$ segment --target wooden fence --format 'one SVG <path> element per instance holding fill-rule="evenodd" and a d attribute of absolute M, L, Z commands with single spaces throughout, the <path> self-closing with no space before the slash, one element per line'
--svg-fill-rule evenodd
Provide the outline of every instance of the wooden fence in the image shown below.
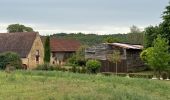
<path fill-rule="evenodd" d="M 116 72 L 116 64 L 111 62 L 107 60 L 101 60 L 102 68 L 101 66 L 100 72 Z M 117 68 L 117 72 L 121 73 L 124 72 L 122 73 L 127 72 L 127 67 L 126 60 L 122 60 L 119 64 L 118 62 Z"/>

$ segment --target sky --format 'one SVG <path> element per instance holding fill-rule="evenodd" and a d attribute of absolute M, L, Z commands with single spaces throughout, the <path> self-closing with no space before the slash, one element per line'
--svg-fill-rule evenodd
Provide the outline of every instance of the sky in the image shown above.
<path fill-rule="evenodd" d="M 129 28 L 133 25 L 137 25 L 142 31 L 146 27 L 152 25 L 158 25 L 162 20 L 161 15 L 165 8 L 168 4 L 169 0 L 0 0 L 0 33 L 7 32 L 6 29 L 9 24 L 14 24 L 16 23 L 25 25 L 31 27 L 36 31 L 37 31 L 42 35 L 64 32 L 71 33 L 75 33 L 82 32 L 86 33 L 107 34 L 126 33 L 130 31 Z"/>

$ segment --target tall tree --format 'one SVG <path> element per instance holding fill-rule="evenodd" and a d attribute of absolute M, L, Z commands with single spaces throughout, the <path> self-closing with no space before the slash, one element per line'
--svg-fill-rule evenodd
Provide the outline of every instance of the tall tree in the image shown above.
<path fill-rule="evenodd" d="M 159 34 L 158 37 L 154 40 L 154 44 L 153 47 L 148 48 L 141 53 L 141 56 L 148 65 L 153 69 L 156 74 L 157 72 L 159 76 L 163 70 L 164 71 L 168 68 L 170 60 L 170 55 L 168 51 L 169 47 L 168 42 L 166 38 L 162 38 Z"/>
<path fill-rule="evenodd" d="M 168 7 L 167 5 L 165 9 L 166 9 L 163 13 L 162 17 L 163 21 L 159 26 L 160 28 L 160 32 L 162 33 L 160 33 L 163 37 L 168 39 L 169 41 L 170 39 L 170 1 Z M 170 46 L 170 43 L 169 44 Z"/>
<path fill-rule="evenodd" d="M 141 31 L 139 27 L 138 29 L 138 27 L 134 25 L 130 27 L 130 33 L 140 33 Z"/>
<path fill-rule="evenodd" d="M 7 31 L 10 33 L 15 32 L 33 32 L 34 31 L 31 27 L 27 27 L 23 25 L 19 24 L 12 24 L 7 27 Z"/>
<path fill-rule="evenodd" d="M 45 41 L 44 52 L 44 61 L 45 63 L 49 63 L 50 61 L 51 54 L 50 43 L 50 36 L 47 36 Z"/>
<path fill-rule="evenodd" d="M 158 26 L 152 27 L 154 26 L 147 27 L 145 30 L 145 48 L 151 47 L 153 44 L 153 42 L 156 38 L 158 34 L 159 36 L 159 34 L 163 37 L 169 40 L 170 40 L 170 2 L 168 6 L 166 6 L 165 11 L 164 11 L 162 16 L 163 22 L 161 22 Z M 170 43 L 169 44 L 170 46 Z"/>
<path fill-rule="evenodd" d="M 128 41 L 127 42 L 131 44 L 142 44 L 143 46 L 144 42 L 143 44 L 144 38 L 144 33 L 140 30 L 141 29 L 136 26 L 134 24 L 131 28 L 130 26 L 130 33 L 127 34 L 127 37 Z"/>
<path fill-rule="evenodd" d="M 160 33 L 159 28 L 158 26 L 150 26 L 146 28 L 145 27 L 144 35 L 145 39 L 144 37 L 144 47 L 147 48 L 153 46 L 152 44 L 153 44 L 154 39 L 156 39 L 158 34 Z"/>

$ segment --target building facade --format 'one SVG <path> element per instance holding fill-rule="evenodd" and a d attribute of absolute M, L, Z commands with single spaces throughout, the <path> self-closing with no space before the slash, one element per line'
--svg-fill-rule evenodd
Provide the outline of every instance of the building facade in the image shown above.
<path fill-rule="evenodd" d="M 38 64 L 42 64 L 45 62 L 43 61 L 44 55 L 44 49 L 43 44 L 40 37 L 39 33 L 35 32 L 19 32 L 15 33 L 0 33 L 0 53 L 6 52 L 8 51 L 17 53 L 21 58 L 23 65 L 24 68 L 28 69 L 32 69 L 36 68 Z"/>
<path fill-rule="evenodd" d="M 140 54 L 143 48 L 143 46 L 139 45 L 135 45 L 119 43 L 105 43 L 103 44 L 97 45 L 86 49 L 85 52 L 85 58 L 88 59 L 96 59 L 101 61 L 102 65 L 101 69 L 99 70 L 102 72 L 116 72 L 116 67 L 115 63 L 111 62 L 109 59 L 109 55 L 113 53 L 115 51 L 119 51 L 121 56 L 121 60 L 122 61 L 118 62 L 118 66 L 117 71 L 120 72 L 133 72 L 138 70 L 142 70 L 144 68 L 144 64 L 142 60 L 140 58 Z"/>

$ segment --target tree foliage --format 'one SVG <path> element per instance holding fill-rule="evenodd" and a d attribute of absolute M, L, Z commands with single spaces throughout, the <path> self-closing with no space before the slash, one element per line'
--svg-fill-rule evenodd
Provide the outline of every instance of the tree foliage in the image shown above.
<path fill-rule="evenodd" d="M 73 56 L 69 58 L 68 61 L 69 63 L 73 65 L 84 66 L 86 65 L 85 53 L 85 49 L 89 46 L 85 45 L 80 46 L 79 48 L 76 52 L 76 53 L 72 55 Z"/>
<path fill-rule="evenodd" d="M 97 73 L 98 72 L 100 67 L 101 67 L 101 62 L 100 62 L 96 60 L 88 60 L 86 64 L 87 70 L 91 73 Z"/>
<path fill-rule="evenodd" d="M 170 40 L 170 2 L 168 6 L 166 6 L 165 11 L 164 11 L 162 16 L 163 22 L 162 22 L 157 26 L 150 26 L 145 29 L 145 48 L 151 47 L 153 45 L 153 41 L 157 38 L 157 34 L 158 36 L 159 34 L 163 37 L 169 40 Z M 169 44 L 170 46 L 170 43 Z"/>
<path fill-rule="evenodd" d="M 99 44 L 107 41 L 107 40 L 113 42 L 114 39 L 114 42 L 131 43 L 129 44 L 143 44 L 144 40 L 143 38 L 144 36 L 142 31 L 141 33 L 135 34 L 136 33 L 129 34 L 131 33 L 127 34 L 119 34 L 121 33 L 115 34 L 101 35 L 95 34 L 91 34 L 75 33 L 57 33 L 50 36 L 53 37 L 63 39 L 73 39 L 77 40 L 81 42 L 81 44 L 90 46 L 93 45 Z M 111 39 L 114 38 L 113 40 Z"/>
<path fill-rule="evenodd" d="M 44 61 L 45 63 L 49 63 L 50 61 L 51 55 L 50 42 L 50 36 L 47 36 L 46 40 L 45 40 L 44 53 Z"/>
<path fill-rule="evenodd" d="M 118 42 L 120 41 L 116 38 L 111 37 L 107 37 L 105 38 L 104 39 L 105 44 L 106 43 L 111 43 Z"/>
<path fill-rule="evenodd" d="M 146 61 L 146 62 L 156 73 L 157 71 L 160 76 L 160 73 L 168 68 L 170 60 L 170 55 L 168 51 L 169 47 L 167 39 L 163 38 L 159 35 L 158 36 L 154 41 L 154 43 L 153 47 L 148 48 L 141 53 L 141 56 L 144 61 Z"/>
<path fill-rule="evenodd" d="M 163 13 L 162 17 L 163 21 L 159 26 L 160 30 L 161 37 L 162 35 L 163 37 L 168 39 L 169 41 L 170 39 L 170 1 L 168 7 L 167 5 L 165 9 L 166 9 Z M 170 46 L 170 43 L 169 44 Z"/>
<path fill-rule="evenodd" d="M 9 65 L 17 69 L 21 69 L 22 67 L 22 62 L 18 54 L 17 54 L 13 52 L 4 52 L 6 53 L 1 53 L 0 56 L 0 69 L 5 69 L 7 65 Z"/>
<path fill-rule="evenodd" d="M 25 26 L 21 24 L 12 24 L 7 27 L 7 31 L 10 33 L 17 32 L 33 32 L 34 30 L 30 27 Z"/>

